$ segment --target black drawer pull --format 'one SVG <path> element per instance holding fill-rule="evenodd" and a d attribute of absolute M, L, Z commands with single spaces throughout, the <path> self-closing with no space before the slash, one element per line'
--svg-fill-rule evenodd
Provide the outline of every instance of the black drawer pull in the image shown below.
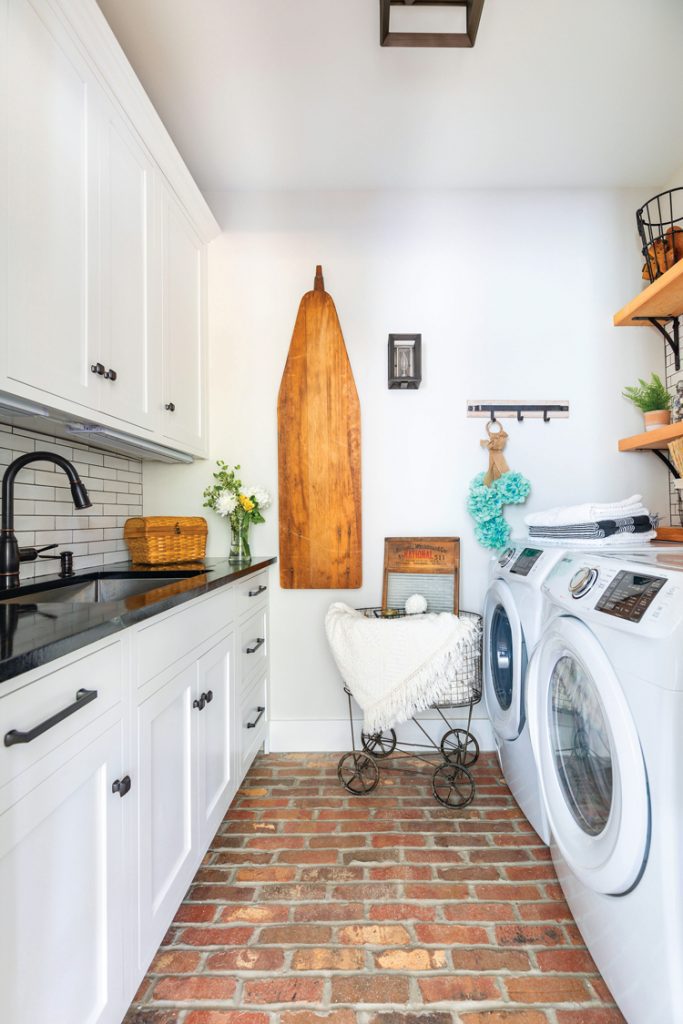
<path fill-rule="evenodd" d="M 172 412 L 174 412 L 176 407 L 174 403 L 170 402 L 164 405 L 165 410 Z"/>
<path fill-rule="evenodd" d="M 75 702 L 38 725 L 26 732 L 11 730 L 4 735 L 4 746 L 9 747 L 16 744 L 29 743 L 98 697 L 97 690 L 78 689 Z"/>
<path fill-rule="evenodd" d="M 131 790 L 131 781 L 130 776 L 126 775 L 120 780 L 116 779 L 112 785 L 112 793 L 117 793 L 122 798 Z"/>
<path fill-rule="evenodd" d="M 258 714 L 255 720 L 246 724 L 246 728 L 249 729 L 255 728 L 265 712 L 266 708 L 259 706 L 256 709 Z"/>
<path fill-rule="evenodd" d="M 264 592 L 268 589 L 266 585 L 259 585 L 258 589 L 248 592 L 248 596 L 251 598 L 258 596 Z"/>
<path fill-rule="evenodd" d="M 246 653 L 251 654 L 255 653 L 265 642 L 265 638 L 257 638 L 254 645 L 246 648 Z"/>

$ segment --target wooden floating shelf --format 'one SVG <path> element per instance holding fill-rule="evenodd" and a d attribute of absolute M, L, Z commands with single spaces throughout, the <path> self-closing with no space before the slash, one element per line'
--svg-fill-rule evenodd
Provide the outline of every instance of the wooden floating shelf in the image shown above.
<path fill-rule="evenodd" d="M 680 261 L 658 278 L 614 315 L 613 321 L 615 326 L 642 326 L 647 323 L 648 318 L 670 319 L 683 314 L 683 261 Z"/>
<path fill-rule="evenodd" d="M 673 441 L 683 436 L 683 422 L 679 422 L 618 440 L 619 450 L 624 452 L 635 451 L 649 451 L 666 450 L 669 442 Z"/>
<path fill-rule="evenodd" d="M 658 541 L 665 542 L 683 543 L 683 527 L 670 527 L 658 527 L 656 531 Z"/>

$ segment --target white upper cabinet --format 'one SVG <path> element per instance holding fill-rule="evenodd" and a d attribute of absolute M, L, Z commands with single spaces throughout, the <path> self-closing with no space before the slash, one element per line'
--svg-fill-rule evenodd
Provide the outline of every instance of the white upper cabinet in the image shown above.
<path fill-rule="evenodd" d="M 107 104 L 99 125 L 100 183 L 100 328 L 91 339 L 89 363 L 100 392 L 99 407 L 105 412 L 130 424 L 153 430 L 157 395 L 160 391 L 160 360 L 154 306 L 158 301 L 154 290 L 153 269 L 156 262 L 153 197 L 154 168 L 145 148 L 123 118 Z"/>
<path fill-rule="evenodd" d="M 94 315 L 96 275 L 89 272 L 97 250 L 96 226 L 97 162 L 93 113 L 96 85 L 86 62 L 47 4 L 20 0 L 5 0 L 8 20 L 6 38 L 9 100 L 7 110 L 7 334 L 4 340 L 5 373 L 9 381 L 27 385 L 78 403 L 89 405 L 88 336 L 96 327 Z"/>
<path fill-rule="evenodd" d="M 61 418 L 95 422 L 201 456 L 206 454 L 206 245 L 219 229 L 94 0 L 0 0 L 0 263 L 0 390 L 47 406 Z"/>
<path fill-rule="evenodd" d="M 206 347 L 205 340 L 205 291 L 206 281 L 204 248 L 178 201 L 167 186 L 161 187 L 162 307 L 162 357 L 163 363 L 162 434 L 171 441 L 194 450 L 202 450 L 205 440 Z"/>

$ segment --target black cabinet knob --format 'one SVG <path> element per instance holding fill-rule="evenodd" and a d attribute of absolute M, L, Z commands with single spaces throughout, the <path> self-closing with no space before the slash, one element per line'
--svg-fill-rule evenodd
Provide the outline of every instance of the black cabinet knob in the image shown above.
<path fill-rule="evenodd" d="M 105 368 L 103 364 L 99 362 L 91 365 L 90 369 L 93 374 L 96 374 L 101 376 L 105 374 Z"/>
<path fill-rule="evenodd" d="M 210 690 L 205 694 L 206 704 L 210 703 L 213 699 L 214 695 L 212 690 Z"/>
<path fill-rule="evenodd" d="M 117 374 L 115 370 L 109 368 L 104 375 L 105 379 L 111 380 L 112 382 L 117 380 Z"/>
<path fill-rule="evenodd" d="M 175 404 L 172 402 L 165 404 L 164 408 L 168 411 L 173 412 L 175 411 Z"/>
<path fill-rule="evenodd" d="M 199 699 L 194 699 L 192 707 L 199 710 L 203 710 L 206 705 L 206 694 L 202 693 Z"/>
<path fill-rule="evenodd" d="M 116 779 L 112 785 L 112 793 L 117 793 L 122 798 L 130 791 L 132 783 L 131 782 L 130 776 L 126 775 L 120 780 Z"/>

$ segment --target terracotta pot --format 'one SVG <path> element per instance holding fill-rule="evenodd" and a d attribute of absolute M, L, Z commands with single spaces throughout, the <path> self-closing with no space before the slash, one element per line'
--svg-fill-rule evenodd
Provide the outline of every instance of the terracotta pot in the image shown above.
<path fill-rule="evenodd" d="M 644 422 L 646 431 L 653 430 L 670 424 L 671 420 L 671 414 L 670 410 L 657 410 L 644 413 Z"/>

